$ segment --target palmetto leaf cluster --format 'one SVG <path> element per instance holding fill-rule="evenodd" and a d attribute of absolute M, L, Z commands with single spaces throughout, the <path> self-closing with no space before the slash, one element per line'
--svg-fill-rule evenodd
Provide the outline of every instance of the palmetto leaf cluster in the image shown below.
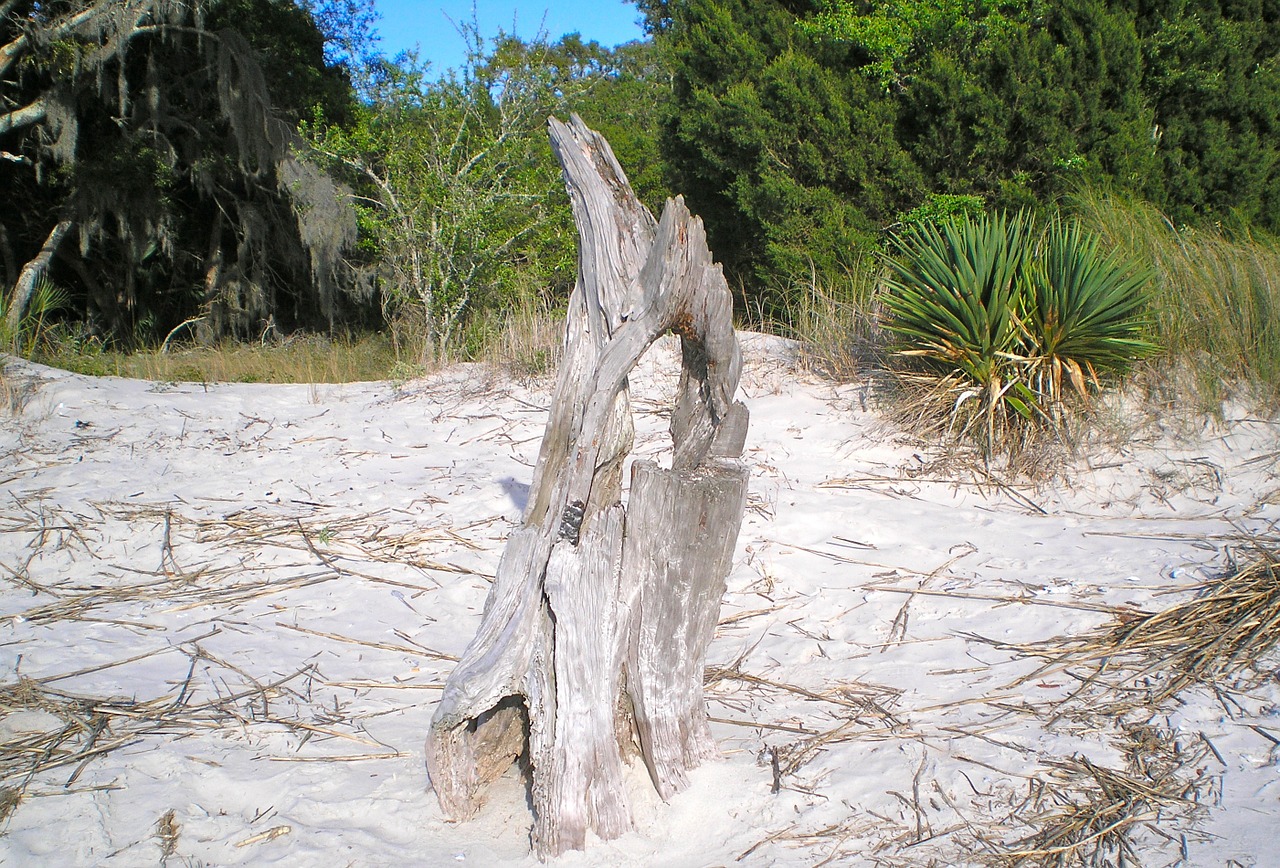
<path fill-rule="evenodd" d="M 898 354 L 921 360 L 948 393 L 954 392 L 953 420 L 964 420 L 962 433 L 979 432 L 988 452 L 993 448 L 997 430 L 1007 426 L 1055 425 L 1065 401 L 1074 396 L 1081 398 L 1100 386 L 1100 376 L 1123 369 L 1157 349 L 1142 337 L 1146 288 L 1151 278 L 1150 270 L 1102 249 L 1099 239 L 1073 221 L 1057 218 L 1040 229 L 1026 212 L 954 218 L 940 223 L 914 223 L 890 238 L 883 301 L 890 315 L 886 327 L 896 337 Z"/>

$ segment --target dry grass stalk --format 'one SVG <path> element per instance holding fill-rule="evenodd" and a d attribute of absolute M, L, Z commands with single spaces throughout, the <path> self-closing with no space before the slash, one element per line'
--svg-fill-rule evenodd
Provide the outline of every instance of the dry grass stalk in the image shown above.
<path fill-rule="evenodd" d="M 877 312 L 872 301 L 879 271 L 872 263 L 861 263 L 848 272 L 845 282 L 833 285 L 822 285 L 814 276 L 807 282 L 796 286 L 788 299 L 787 312 L 790 322 L 772 324 L 800 343 L 799 362 L 804 370 L 838 381 L 847 381 L 866 374 L 870 368 L 877 367 L 883 352 L 884 336 L 877 322 Z"/>
<path fill-rule="evenodd" d="M 281 825 L 268 830 L 240 841 L 235 844 L 236 848 L 241 848 L 255 844 L 272 840 L 292 832 L 292 827 L 285 825 Z"/>
<path fill-rule="evenodd" d="M 161 858 L 164 860 L 174 855 L 176 851 L 181 829 L 181 824 L 177 822 L 174 809 L 169 809 L 157 822 L 156 834 L 161 851 Z"/>
<path fill-rule="evenodd" d="M 310 573 L 264 582 L 252 576 L 244 578 L 244 572 L 228 568 L 201 572 L 202 583 L 140 583 L 100 589 L 59 589 L 61 595 L 56 601 L 36 606 L 19 614 L 22 620 L 35 624 L 47 624 L 59 621 L 74 620 L 110 623 L 144 629 L 158 630 L 163 628 L 152 624 L 115 618 L 96 617 L 92 613 L 99 609 L 137 602 L 169 601 L 177 604 L 158 613 L 164 614 L 196 608 L 216 606 L 229 606 L 270 595 L 297 589 L 332 580 L 338 576 L 333 573 Z M 244 580 L 219 587 L 217 579 L 239 574 Z"/>
<path fill-rule="evenodd" d="M 75 767 L 63 785 L 70 788 L 93 759 L 150 736 L 216 729 L 230 721 L 272 723 L 306 734 L 319 733 L 329 737 L 341 736 L 367 744 L 376 744 L 329 728 L 323 729 L 302 722 L 267 713 L 269 698 L 284 693 L 292 681 L 315 673 L 307 666 L 289 675 L 198 703 L 193 701 L 192 681 L 197 659 L 213 659 L 198 652 L 177 695 L 144 700 L 115 697 L 83 696 L 53 689 L 46 682 L 26 678 L 0 687 L 0 717 L 17 720 L 25 713 L 28 726 L 10 726 L 0 741 L 0 818 L 17 807 L 27 787 L 38 775 L 60 768 Z"/>
<path fill-rule="evenodd" d="M 164 601 L 172 604 L 158 614 L 205 607 L 228 606 L 349 576 L 420 592 L 440 587 L 431 572 L 488 576 L 462 566 L 433 559 L 426 554 L 427 547 L 477 548 L 454 527 L 393 529 L 381 514 L 344 516 L 314 516 L 304 521 L 296 517 L 234 514 L 218 520 L 186 517 L 169 507 L 108 503 L 94 504 L 98 518 L 65 515 L 44 507 L 26 509 L 23 515 L 0 517 L 0 532 L 30 534 L 30 556 L 74 546 L 91 555 L 101 547 L 91 542 L 102 519 L 159 525 L 160 552 L 153 570 L 105 564 L 98 567 L 91 582 L 81 583 L 72 574 L 44 585 L 30 576 L 26 566 L 0 565 L 0 574 L 46 598 L 17 616 L 38 625 L 67 620 L 96 621 L 128 625 L 138 629 L 160 629 L 153 624 L 103 616 L 102 612 L 135 603 Z M 389 564 L 416 568 L 431 585 L 399 581 L 360 570 L 353 564 Z M 296 564 L 227 557 L 230 548 L 248 548 L 260 553 L 264 546 L 302 553 Z"/>
<path fill-rule="evenodd" d="M 990 860 L 990 864 L 1001 866 L 1081 866 L 1085 868 L 1142 864 L 1133 836 L 1136 827 L 1151 823 L 1169 812 L 1187 813 L 1197 806 L 1183 797 L 1184 784 L 1171 773 L 1158 778 L 1142 777 L 1097 765 L 1082 756 L 1050 762 L 1052 780 L 1037 778 L 1032 784 L 1030 807 L 1035 813 L 1030 821 L 1038 831 L 1015 842 Z"/>
<path fill-rule="evenodd" d="M 1198 684 L 1213 684 L 1255 667 L 1280 644 L 1280 545 L 1254 537 L 1244 537 L 1253 553 L 1245 562 L 1232 561 L 1226 573 L 1202 585 L 1193 598 L 1158 611 L 1120 612 L 1113 622 L 1075 640 L 1060 640 L 1020 649 L 1049 659 L 1057 667 L 1088 661 L 1093 667 L 1077 694 L 1101 690 L 1117 700 L 1108 707 L 1153 706 Z M 1029 677 L 1040 677 L 1043 669 Z"/>
<path fill-rule="evenodd" d="M 336 559 L 404 565 L 436 572 L 475 574 L 466 568 L 421 556 L 422 548 L 434 544 L 455 548 L 478 549 L 453 526 L 415 527 L 393 530 L 389 521 L 382 520 L 389 510 L 357 515 L 324 515 L 303 520 L 294 516 L 267 516 L 257 513 L 235 513 L 219 519 L 188 519 L 165 510 L 165 521 L 194 527 L 194 542 L 207 544 L 236 545 L 258 549 L 265 545 L 291 550 L 308 552 L 331 567 Z M 116 514 L 155 515 L 159 508 L 113 505 Z M 342 572 L 367 578 L 377 578 L 342 567 Z"/>
<path fill-rule="evenodd" d="M 430 649 L 415 642 L 410 638 L 396 631 L 405 640 L 412 643 L 415 647 L 363 640 L 332 633 L 310 629 L 280 621 L 275 621 L 276 626 L 309 635 L 345 643 L 358 645 L 415 657 L 420 656 L 454 662 L 458 660 L 457 656 L 448 654 Z"/>
<path fill-rule="evenodd" d="M 901 696 L 901 691 L 888 687 L 857 682 L 834 686 L 820 692 L 797 685 L 772 680 L 742 672 L 739 667 L 742 660 L 727 667 L 707 666 L 704 683 L 709 688 L 726 683 L 736 683 L 750 690 L 771 695 L 770 705 L 783 693 L 834 706 L 832 713 L 839 721 L 833 728 L 818 730 L 805 726 L 715 718 L 711 718 L 714 722 L 798 735 L 802 738 L 766 748 L 765 754 L 772 765 L 775 792 L 784 786 L 784 779 L 794 778 L 805 765 L 823 752 L 827 746 L 845 741 L 894 738 L 903 735 L 904 725 L 888 708 Z M 722 704 L 733 705 L 735 695 L 717 691 L 713 697 Z M 802 792 L 812 792 L 811 788 L 793 780 L 786 787 Z"/>
<path fill-rule="evenodd" d="M 496 316 L 495 321 L 482 328 L 484 341 L 480 356 L 484 363 L 521 381 L 531 380 L 554 373 L 559 365 L 563 352 L 564 336 L 564 314 L 543 301 L 527 297 L 510 310 Z"/>
<path fill-rule="evenodd" d="M 877 723 L 886 724 L 892 727 L 901 724 L 885 706 L 897 700 L 903 691 L 879 685 L 870 685 L 860 682 L 844 684 L 821 693 L 796 685 L 774 681 L 742 672 L 735 667 L 707 667 L 703 683 L 709 687 L 723 681 L 733 681 L 790 693 L 812 700 L 834 704 L 853 711 L 856 715 L 869 715 L 875 718 Z M 854 722 L 866 724 L 866 720 L 860 716 L 851 718 Z"/>
<path fill-rule="evenodd" d="M 10 616 L 37 625 L 69 620 L 108 622 L 148 630 L 164 629 L 153 616 L 195 607 L 223 608 L 353 574 L 407 589 L 392 592 L 412 608 L 410 591 L 430 591 L 434 588 L 355 572 L 345 564 L 416 561 L 420 567 L 461 572 L 465 569 L 432 562 L 423 556 L 423 546 L 436 545 L 453 549 L 472 546 L 456 528 L 406 528 L 402 533 L 384 516 L 327 516 L 318 508 L 301 521 L 294 517 L 243 515 L 208 521 L 181 514 L 168 505 L 96 504 L 79 516 L 38 501 L 14 501 L 0 518 L 0 531 L 20 554 L 17 564 L 0 564 L 0 578 L 36 593 L 27 610 Z M 312 668 L 261 680 L 200 648 L 197 636 L 180 647 L 167 646 L 108 663 L 38 680 L 24 678 L 0 688 L 0 824 L 17 809 L 32 787 L 63 771 L 55 784 L 70 788 L 94 760 L 142 739 L 171 739 L 196 732 L 264 727 L 288 735 L 297 750 L 309 741 L 353 742 L 373 751 L 346 758 L 351 761 L 401 756 L 398 751 L 368 737 L 357 717 L 334 706 L 317 713 L 310 696 Z M 192 664 L 179 688 L 154 700 L 82 695 L 56 690 L 56 683 L 172 651 L 189 654 Z M 123 521 L 125 533 L 155 541 L 155 560 L 141 568 L 103 560 L 101 539 L 119 533 Z M 159 819 L 153 837 L 166 858 L 176 850 L 179 828 L 175 817 Z M 411 637 L 399 633 L 405 644 L 350 641 L 407 655 L 447 657 L 416 645 Z M 241 547 L 260 552 L 266 545 L 300 553 L 261 560 L 239 557 Z M 236 675 L 233 684 L 208 672 L 202 677 L 196 665 L 203 660 Z M 297 760 L 341 761 L 330 749 Z M 66 559 L 92 564 L 89 570 L 61 570 Z M 296 679 L 307 679 L 306 689 L 289 686 Z M 213 693 L 201 697 L 199 681 Z"/>
<path fill-rule="evenodd" d="M 12 371 L 7 357 L 0 353 L 0 415 L 16 416 L 21 413 L 31 390 L 29 382 L 24 382 Z"/>
<path fill-rule="evenodd" d="M 18 787 L 6 786 L 0 786 L 0 825 L 3 825 L 21 803 L 23 795 L 22 789 Z"/>
<path fill-rule="evenodd" d="M 1039 424 L 1026 424 L 1024 420 L 1002 411 L 989 415 L 974 397 L 976 387 L 960 374 L 939 375 L 908 370 L 884 370 L 878 381 L 879 404 L 887 417 L 938 455 L 933 463 L 953 473 L 958 469 L 969 470 L 975 478 L 989 476 L 996 469 L 1015 479 L 1046 480 L 1062 470 L 1081 429 L 1082 408 L 1066 403 L 1054 405 L 1046 418 L 1037 417 Z"/>
<path fill-rule="evenodd" d="M 27 678 L 17 683 L 0 687 L 0 708 L 7 718 L 15 712 L 35 712 L 38 720 L 28 729 L 11 730 L 0 745 L 0 781 L 4 782 L 7 806 L 10 812 L 18 805 L 27 787 L 36 775 L 49 770 L 71 766 L 75 767 L 63 786 L 71 787 L 91 760 L 130 743 L 145 732 L 163 729 L 175 709 L 171 700 L 141 702 L 122 699 L 102 699 L 76 696 L 51 690 Z M 122 725 L 112 726 L 117 719 Z"/>
<path fill-rule="evenodd" d="M 1109 628 L 1099 639 L 1115 653 L 1144 659 L 1149 662 L 1141 674 L 1160 668 L 1172 673 L 1156 693 L 1154 701 L 1161 701 L 1196 683 L 1210 683 L 1238 673 L 1272 652 L 1280 641 L 1280 549 L 1257 540 L 1254 557 L 1243 565 L 1236 564 L 1227 574 L 1204 585 L 1196 597 L 1155 613 L 1143 612 Z"/>

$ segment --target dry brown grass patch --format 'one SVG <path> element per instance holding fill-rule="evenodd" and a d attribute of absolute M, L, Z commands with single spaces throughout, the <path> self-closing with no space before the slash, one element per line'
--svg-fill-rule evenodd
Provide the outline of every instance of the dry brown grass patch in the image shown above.
<path fill-rule="evenodd" d="M 1048 762 L 1049 773 L 1033 779 L 1027 805 L 1022 807 L 1026 820 L 1037 830 L 1013 843 L 989 860 L 994 866 L 1055 866 L 1053 868 L 1140 865 L 1143 846 L 1134 839 L 1139 827 L 1158 832 L 1155 822 L 1170 814 L 1185 815 L 1196 810 L 1196 802 L 1187 798 L 1186 784 L 1171 772 L 1158 777 L 1129 773 L 1096 764 L 1080 756 Z"/>
<path fill-rule="evenodd" d="M 1185 690 L 1200 685 L 1212 685 L 1266 668 L 1260 663 L 1280 646 L 1280 541 L 1242 534 L 1236 541 L 1239 554 L 1232 557 L 1223 573 L 1194 589 L 1191 598 L 1157 611 L 1119 612 L 1111 622 L 1078 638 L 1056 640 L 1017 649 L 1047 658 L 1053 668 L 1084 667 L 1077 696 L 1091 695 L 1099 708 L 1119 713 L 1131 707 L 1151 708 Z"/>

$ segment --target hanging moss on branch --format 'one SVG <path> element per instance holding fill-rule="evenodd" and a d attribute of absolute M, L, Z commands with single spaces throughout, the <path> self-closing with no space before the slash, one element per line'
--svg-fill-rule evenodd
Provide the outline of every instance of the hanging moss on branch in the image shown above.
<path fill-rule="evenodd" d="M 301 157 L 295 125 L 300 110 L 319 104 L 332 113 L 342 113 L 350 90 L 339 70 L 324 67 L 323 38 L 303 8 L 261 0 L 225 0 L 196 4 L 166 0 L 85 0 L 56 4 L 10 1 L 0 6 L 0 183 L 13 192 L 12 205 L 0 217 L 20 272 L 3 287 L 9 319 L 21 320 L 36 282 L 46 275 L 67 288 L 78 314 L 102 335 L 130 340 L 157 339 L 178 323 L 197 316 L 207 340 L 227 335 L 256 338 L 266 325 L 330 325 L 355 296 L 356 283 L 341 257 L 355 239 L 355 217 L 348 193 Z M 270 45 L 270 57 L 237 28 Z"/>

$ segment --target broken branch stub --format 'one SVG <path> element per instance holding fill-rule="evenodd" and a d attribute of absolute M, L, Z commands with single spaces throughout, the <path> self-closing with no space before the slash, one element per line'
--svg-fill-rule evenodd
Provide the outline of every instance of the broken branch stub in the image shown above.
<path fill-rule="evenodd" d="M 523 521 L 508 540 L 476 634 L 446 684 L 426 742 L 427 769 L 444 814 L 459 821 L 475 815 L 488 785 L 524 754 L 531 769 L 535 848 L 543 858 L 585 846 L 587 831 L 610 839 L 632 828 L 624 781 L 624 756 L 639 753 L 664 800 L 688 785 L 687 772 L 715 753 L 703 700 L 703 671 L 745 507 L 748 473 L 739 463 L 748 424 L 747 407 L 734 400 L 742 365 L 727 286 L 707 247 L 703 226 L 678 197 L 667 202 L 660 223 L 637 201 L 607 142 L 574 115 L 568 125 L 550 120 L 551 145 L 560 161 L 580 236 L 579 275 L 567 309 L 565 351 Z M 669 331 L 680 336 L 682 373 L 671 421 L 673 457 L 669 470 L 648 461 L 634 463 L 627 507 L 622 506 L 623 470 L 633 437 L 627 377 L 647 347 Z"/>

